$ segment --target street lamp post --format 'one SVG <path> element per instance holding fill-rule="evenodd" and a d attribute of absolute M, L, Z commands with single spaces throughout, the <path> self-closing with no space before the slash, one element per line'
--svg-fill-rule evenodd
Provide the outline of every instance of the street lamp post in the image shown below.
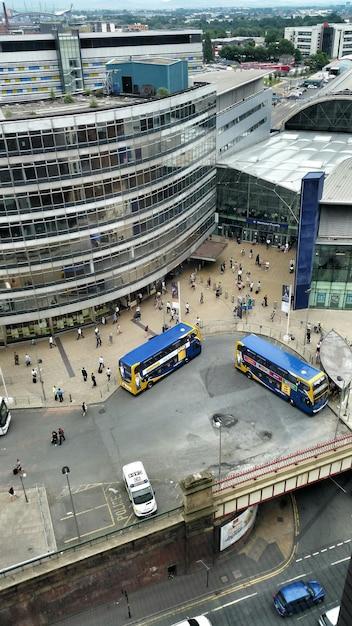
<path fill-rule="evenodd" d="M 20 480 L 23 492 L 25 497 L 25 501 L 28 503 L 29 502 L 25 488 L 23 480 L 23 478 L 26 478 L 26 473 L 21 471 L 20 471 L 18 473 Z"/>
<path fill-rule="evenodd" d="M 221 474 L 222 454 L 222 424 L 221 420 L 219 416 L 215 416 L 217 417 L 214 417 L 214 423 L 215 427 L 219 429 L 219 455 L 218 476 L 218 480 L 220 483 L 221 478 Z"/>
<path fill-rule="evenodd" d="M 342 402 L 343 402 L 345 386 L 345 381 L 343 377 L 339 376 L 337 376 L 337 380 L 340 382 L 342 382 L 342 385 L 340 393 L 340 401 L 339 408 L 338 419 L 336 425 L 335 434 L 334 439 L 336 439 L 338 430 L 338 428 L 341 416 Z"/>
<path fill-rule="evenodd" d="M 77 520 L 76 513 L 73 500 L 70 483 L 68 474 L 70 473 L 70 469 L 68 466 L 64 466 L 63 468 L 62 466 L 62 474 L 66 476 L 69 493 L 71 502 L 72 510 L 75 522 L 77 535 L 79 541 L 81 541 L 81 539 Z"/>

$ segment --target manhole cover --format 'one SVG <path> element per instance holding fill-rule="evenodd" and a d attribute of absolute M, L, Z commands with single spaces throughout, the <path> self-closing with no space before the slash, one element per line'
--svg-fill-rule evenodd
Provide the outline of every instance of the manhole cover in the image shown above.
<path fill-rule="evenodd" d="M 104 407 L 99 410 L 99 414 L 105 414 L 106 413 L 106 409 Z"/>
<path fill-rule="evenodd" d="M 259 433 L 262 440 L 271 440 L 272 438 L 272 433 L 273 432 L 264 430 Z"/>
<path fill-rule="evenodd" d="M 227 413 L 214 413 L 211 419 L 213 425 L 217 428 L 223 427 L 228 428 L 235 426 L 238 422 L 238 418 L 236 418 L 233 414 Z"/>

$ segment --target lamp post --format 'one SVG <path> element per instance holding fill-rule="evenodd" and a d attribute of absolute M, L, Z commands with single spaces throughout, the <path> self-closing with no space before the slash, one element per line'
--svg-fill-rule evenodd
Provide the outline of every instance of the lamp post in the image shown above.
<path fill-rule="evenodd" d="M 73 500 L 70 483 L 68 474 L 70 473 L 70 469 L 68 466 L 64 466 L 63 468 L 62 466 L 62 474 L 66 476 L 69 493 L 71 502 L 72 510 L 75 522 L 77 535 L 79 541 L 81 541 L 81 539 L 77 520 L 76 513 Z"/>
<path fill-rule="evenodd" d="M 210 567 L 202 560 L 200 559 L 196 561 L 196 562 L 201 564 L 206 570 L 206 588 L 210 587 L 209 586 L 209 577 Z"/>
<path fill-rule="evenodd" d="M 341 411 L 344 394 L 345 386 L 345 381 L 343 377 L 339 376 L 337 376 L 337 380 L 340 382 L 342 382 L 342 385 L 340 393 L 340 401 L 339 408 L 338 419 L 336 425 L 335 434 L 334 439 L 336 439 L 338 430 L 338 428 L 341 416 Z"/>
<path fill-rule="evenodd" d="M 214 420 L 214 424 L 217 429 L 219 429 L 219 453 L 218 474 L 218 481 L 220 482 L 221 478 L 221 474 L 222 454 L 222 423 L 220 417 L 221 416 L 215 415 L 213 419 Z"/>
<path fill-rule="evenodd" d="M 305 294 L 308 294 L 308 300 L 306 314 L 305 326 L 304 339 L 304 346 L 306 343 L 306 339 L 308 323 L 309 309 L 309 295 L 311 291 L 311 288 L 310 288 L 305 291 Z"/>
<path fill-rule="evenodd" d="M 25 488 L 23 480 L 23 478 L 27 478 L 25 477 L 27 476 L 25 472 L 19 471 L 18 473 L 18 477 L 19 476 L 22 488 L 25 497 L 25 501 L 28 503 L 29 502 Z"/>

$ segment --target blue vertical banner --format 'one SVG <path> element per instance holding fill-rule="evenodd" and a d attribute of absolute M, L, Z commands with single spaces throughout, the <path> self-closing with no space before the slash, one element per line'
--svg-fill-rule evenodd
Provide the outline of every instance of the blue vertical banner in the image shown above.
<path fill-rule="evenodd" d="M 319 213 L 319 203 L 323 192 L 324 172 L 311 172 L 302 178 L 301 191 L 301 198 L 297 253 L 294 288 L 294 309 L 304 309 L 308 308 L 309 298 L 309 292 L 311 283 L 313 264 L 315 244 L 318 232 L 320 211 Z"/>

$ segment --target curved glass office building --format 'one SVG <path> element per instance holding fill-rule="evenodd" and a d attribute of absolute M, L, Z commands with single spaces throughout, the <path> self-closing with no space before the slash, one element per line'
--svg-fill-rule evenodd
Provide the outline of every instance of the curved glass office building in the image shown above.
<path fill-rule="evenodd" d="M 10 114 L 6 111 L 1 122 L 0 153 L 0 216 L 1 273 L 0 304 L 2 343 L 49 333 L 89 322 L 110 311 L 118 300 L 132 298 L 136 291 L 147 289 L 190 255 L 214 229 L 215 193 L 216 92 L 211 85 L 201 85 L 162 99 L 127 96 L 104 98 L 95 103 L 81 96 L 73 104 L 43 103 L 26 109 L 17 105 Z"/>

